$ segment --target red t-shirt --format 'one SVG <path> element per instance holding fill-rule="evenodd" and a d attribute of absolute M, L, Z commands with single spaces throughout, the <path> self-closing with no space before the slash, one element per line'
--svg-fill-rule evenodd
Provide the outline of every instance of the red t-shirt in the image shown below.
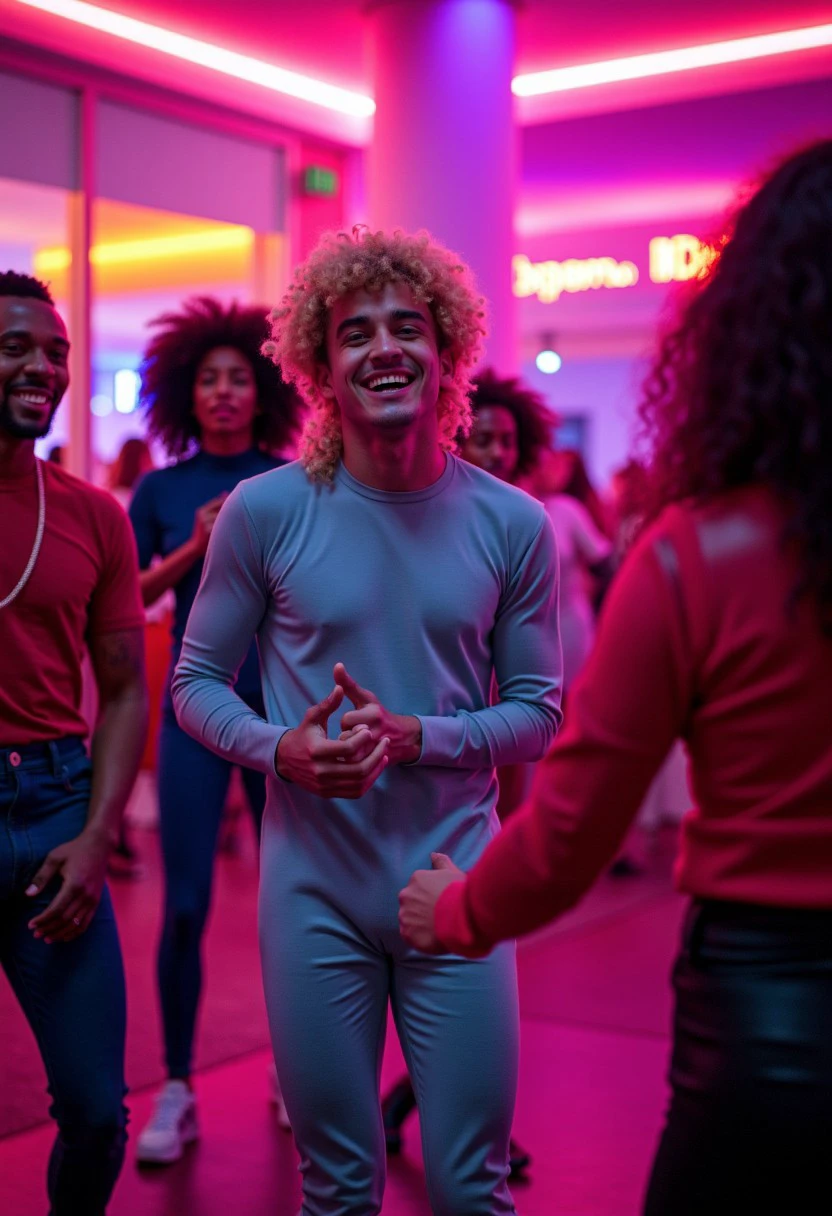
<path fill-rule="evenodd" d="M 0 746 L 5 747 L 89 733 L 81 709 L 83 656 L 87 637 L 143 627 L 144 615 L 138 581 L 138 566 L 132 530 L 124 511 L 110 495 L 82 481 L 51 463 L 43 463 L 46 521 L 41 550 L 29 581 L 15 600 L 0 611 Z M 12 590 L 24 571 L 35 539 L 38 513 L 37 484 L 33 470 L 20 477 L 0 480 L 0 600 Z"/>
<path fill-rule="evenodd" d="M 464 882 L 449 887 L 437 904 L 436 927 L 441 941 L 451 950 L 476 956 L 499 940 L 531 931 L 576 903 L 616 851 L 673 739 L 683 737 L 688 751 L 695 808 L 685 817 L 675 875 L 680 890 L 699 897 L 785 907 L 832 908 L 832 641 L 821 633 L 815 601 L 809 596 L 789 605 L 800 571 L 798 559 L 781 544 L 786 520 L 774 497 L 760 487 L 736 491 L 703 508 L 671 507 L 635 547 L 612 587 L 601 618 L 595 650 L 570 696 L 564 733 L 538 767 L 530 804 L 512 818 Z"/>

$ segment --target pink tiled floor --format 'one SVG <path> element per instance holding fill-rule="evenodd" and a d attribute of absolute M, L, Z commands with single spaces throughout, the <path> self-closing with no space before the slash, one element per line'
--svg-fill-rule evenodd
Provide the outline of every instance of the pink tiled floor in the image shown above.
<path fill-rule="evenodd" d="M 667 979 L 682 905 L 669 888 L 667 847 L 661 846 L 643 877 L 603 881 L 581 908 L 521 947 L 520 972 L 523 1045 L 515 1131 L 535 1157 L 529 1182 L 514 1189 L 518 1211 L 525 1216 L 635 1216 L 663 1111 L 669 1006 Z M 136 1169 L 131 1150 L 109 1212 L 115 1216 L 295 1216 L 300 1198 L 291 1137 L 277 1129 L 267 1098 L 268 1053 L 256 961 L 254 914 L 256 866 L 249 846 L 239 858 L 221 858 L 207 950 L 207 989 L 200 1038 L 198 1087 L 203 1138 L 177 1166 L 150 1173 Z M 0 1210 L 4 1216 L 44 1216 L 43 1172 L 52 1136 L 44 1115 L 42 1072 L 30 1037 L 5 984 L 0 979 L 0 1130 Z M 127 962 L 130 1011 L 128 1058 L 133 1131 L 145 1121 L 160 1072 L 152 962 L 158 919 L 159 882 L 153 834 L 141 834 L 150 872 L 144 882 L 114 885 Z M 418 1128 L 414 1122 L 407 1130 L 404 1154 L 391 1162 L 383 1216 L 429 1216 L 419 1154 Z M 383 1067 L 385 1084 L 400 1075 L 399 1047 L 391 1034 Z"/>

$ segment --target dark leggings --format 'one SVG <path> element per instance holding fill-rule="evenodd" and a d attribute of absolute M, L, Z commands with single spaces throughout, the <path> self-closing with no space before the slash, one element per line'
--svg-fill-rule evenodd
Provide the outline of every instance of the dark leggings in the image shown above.
<path fill-rule="evenodd" d="M 832 910 L 793 910 L 701 901 L 692 905 L 685 921 L 682 950 L 673 974 L 676 1001 L 669 1113 L 653 1167 L 645 1205 L 645 1216 L 741 1216 L 745 1213 L 781 1213 L 786 1216 L 832 1213 L 832 1190 L 828 1161 L 832 1146 Z"/>
<path fill-rule="evenodd" d="M 210 905 L 215 855 L 222 814 L 233 765 L 191 738 L 177 725 L 172 710 L 166 710 L 162 722 L 158 763 L 160 830 L 165 876 L 165 906 L 158 960 L 158 975 L 168 1073 L 171 1078 L 187 1077 L 191 1072 L 194 1034 L 202 980 L 201 943 Z M 242 777 L 258 834 L 265 804 L 265 777 L 257 771 L 242 769 Z M 248 701 L 259 713 L 257 702 Z"/>

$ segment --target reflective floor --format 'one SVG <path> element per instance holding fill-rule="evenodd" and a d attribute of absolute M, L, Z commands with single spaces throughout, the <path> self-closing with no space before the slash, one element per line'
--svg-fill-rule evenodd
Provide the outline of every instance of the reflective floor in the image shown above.
<path fill-rule="evenodd" d="M 667 829 L 655 843 L 640 876 L 603 880 L 578 910 L 520 947 L 522 1055 L 515 1134 L 534 1157 L 528 1181 L 514 1188 L 520 1216 L 636 1216 L 663 1110 L 670 1006 L 667 982 L 682 906 L 671 890 L 669 874 L 674 832 Z M 278 1129 L 268 1100 L 267 1069 L 269 1057 L 259 981 L 255 928 L 256 858 L 246 830 L 237 856 L 221 856 L 206 952 L 206 983 L 196 1076 L 202 1137 L 176 1166 L 138 1171 L 131 1151 L 109 1210 L 116 1216 L 297 1216 L 300 1195 L 292 1137 Z M 45 1216 L 44 1171 L 52 1136 L 45 1114 L 44 1076 L 29 1032 L 0 977 L 0 1210 L 4 1216 Z M 145 1122 L 162 1069 L 152 970 L 161 891 L 155 833 L 141 830 L 136 836 L 148 871 L 141 881 L 113 883 L 127 965 L 129 998 L 128 1075 L 133 1133 Z M 383 1216 L 429 1216 L 421 1165 L 417 1120 L 406 1125 L 404 1152 L 390 1162 Z M 384 1066 L 385 1086 L 400 1075 L 402 1058 L 391 1026 Z"/>

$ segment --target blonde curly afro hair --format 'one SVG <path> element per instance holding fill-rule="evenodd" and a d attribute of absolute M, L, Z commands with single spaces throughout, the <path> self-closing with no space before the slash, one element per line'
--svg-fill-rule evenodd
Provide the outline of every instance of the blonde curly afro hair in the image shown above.
<path fill-rule="evenodd" d="M 450 353 L 453 365 L 452 381 L 440 390 L 438 409 L 441 444 L 453 451 L 459 434 L 467 434 L 471 425 L 471 376 L 485 336 L 485 301 L 477 294 L 470 270 L 452 253 L 423 231 L 413 235 L 398 231 L 388 233 L 357 228 L 351 233 L 326 233 L 306 261 L 296 269 L 294 279 L 280 304 L 270 314 L 272 338 L 263 345 L 263 353 L 280 365 L 283 376 L 295 384 L 310 408 L 300 443 L 300 460 L 311 479 L 329 482 L 344 448 L 337 404 L 321 395 L 316 382 L 316 368 L 326 361 L 326 332 L 329 312 L 338 299 L 357 290 L 380 291 L 389 283 L 405 282 L 418 300 L 428 305 L 436 326 L 439 346 Z"/>

